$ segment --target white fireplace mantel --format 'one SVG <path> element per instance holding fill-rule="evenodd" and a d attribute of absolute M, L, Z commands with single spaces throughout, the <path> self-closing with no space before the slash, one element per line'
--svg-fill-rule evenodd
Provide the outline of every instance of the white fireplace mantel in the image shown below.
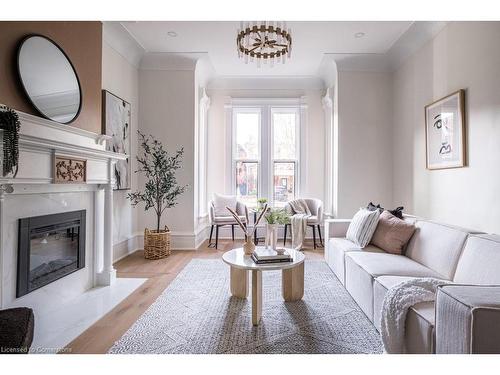
<path fill-rule="evenodd" d="M 113 267 L 113 193 L 115 166 L 116 160 L 125 160 L 128 155 L 106 151 L 106 142 L 110 137 L 86 131 L 67 125 L 61 124 L 22 112 L 18 112 L 21 125 L 19 136 L 19 166 L 16 178 L 11 175 L 3 177 L 0 172 L 0 281 L 0 308 L 6 306 L 5 293 L 4 273 L 7 272 L 4 259 L 6 239 L 5 208 L 5 203 L 12 195 L 32 194 L 73 193 L 94 191 L 94 227 L 92 231 L 94 249 L 90 249 L 96 256 L 94 264 L 102 264 L 102 268 L 93 267 L 95 285 L 111 285 L 115 279 L 116 273 Z M 86 181 L 78 184 L 67 184 L 55 183 L 54 174 L 54 159 L 56 155 L 86 160 Z M 3 158 L 3 131 L 0 130 L 0 158 Z M 0 162 L 0 171 L 4 168 Z"/>

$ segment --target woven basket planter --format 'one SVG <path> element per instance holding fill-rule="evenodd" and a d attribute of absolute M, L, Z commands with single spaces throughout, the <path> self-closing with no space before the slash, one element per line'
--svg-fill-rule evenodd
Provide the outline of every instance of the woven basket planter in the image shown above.
<path fill-rule="evenodd" d="M 146 228 L 144 232 L 144 254 L 145 258 L 150 260 L 159 259 L 167 257 L 171 253 L 170 244 L 170 231 L 166 225 L 165 229 L 158 232 L 157 230 L 150 230 Z"/>

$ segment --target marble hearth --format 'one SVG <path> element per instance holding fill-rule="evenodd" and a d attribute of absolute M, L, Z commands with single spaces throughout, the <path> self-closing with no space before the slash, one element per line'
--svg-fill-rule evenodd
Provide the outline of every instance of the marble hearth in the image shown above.
<path fill-rule="evenodd" d="M 114 163 L 128 156 L 105 151 L 107 137 L 19 112 L 21 127 L 19 139 L 19 171 L 16 177 L 0 177 L 0 308 L 23 306 L 31 307 L 35 314 L 35 326 L 34 349 L 46 347 L 62 347 L 106 313 L 145 281 L 141 279 L 130 280 L 116 279 L 116 272 L 113 267 L 113 199 Z M 85 246 L 85 267 L 16 299 L 18 236 L 19 219 L 29 217 L 76 211 L 85 210 L 86 231 Z M 77 183 L 55 183 L 55 156 L 86 161 L 86 179 Z M 4 152 L 0 138 L 0 155 Z M 74 309 L 79 306 L 77 314 Z"/>

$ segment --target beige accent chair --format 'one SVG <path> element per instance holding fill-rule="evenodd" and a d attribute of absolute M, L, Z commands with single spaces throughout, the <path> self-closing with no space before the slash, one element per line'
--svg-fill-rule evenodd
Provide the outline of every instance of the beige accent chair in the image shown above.
<path fill-rule="evenodd" d="M 321 231 L 321 225 L 323 222 L 323 203 L 320 199 L 310 198 L 304 198 L 304 202 L 305 201 L 310 211 L 312 216 L 307 219 L 307 225 L 312 228 L 313 232 L 313 239 L 314 249 L 318 248 L 317 247 L 316 234 L 316 229 L 317 227 L 319 238 L 320 246 L 323 247 L 323 241 Z M 287 228 L 291 226 L 290 224 L 285 224 L 284 229 L 284 235 L 283 244 L 285 247 L 287 235 Z M 293 214 L 292 210 L 288 202 L 285 206 L 286 211 L 291 214 Z"/>
<path fill-rule="evenodd" d="M 407 315 L 405 330 L 405 342 L 408 353 L 500 353 L 500 328 L 491 331 L 487 327 L 500 327 L 500 242 L 500 237 L 482 234 L 469 230 L 414 217 L 406 216 L 405 220 L 414 222 L 417 229 L 407 245 L 404 255 L 390 254 L 375 246 L 371 245 L 361 249 L 345 238 L 350 220 L 340 220 L 330 219 L 325 221 L 325 257 L 329 266 L 366 315 L 379 331 L 383 298 L 390 288 L 403 281 L 418 277 L 433 277 L 448 280 L 455 284 L 465 284 L 469 286 L 443 286 L 439 288 L 436 301 L 419 303 L 411 307 Z"/>
<path fill-rule="evenodd" d="M 218 247 L 219 228 L 221 227 L 230 225 L 232 232 L 232 239 L 234 242 L 234 226 L 238 224 L 233 216 L 227 211 L 227 215 L 216 215 L 216 211 L 215 208 L 213 199 L 210 203 L 209 211 L 211 227 L 209 242 L 209 247 L 213 247 L 217 249 Z M 240 202 L 237 202 L 236 207 L 236 212 L 239 218 L 243 224 L 248 225 L 249 221 L 248 209 L 246 205 Z M 212 239 L 214 226 L 216 230 L 216 234 L 215 243 L 212 243 Z"/>

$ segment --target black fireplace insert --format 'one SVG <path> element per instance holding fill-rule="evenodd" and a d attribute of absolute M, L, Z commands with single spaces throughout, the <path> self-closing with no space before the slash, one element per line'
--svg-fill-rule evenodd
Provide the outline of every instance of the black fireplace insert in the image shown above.
<path fill-rule="evenodd" d="M 67 275 L 85 267 L 85 236 L 86 210 L 76 211 L 19 219 L 18 254 L 17 287 L 17 297 L 20 297 Z"/>

